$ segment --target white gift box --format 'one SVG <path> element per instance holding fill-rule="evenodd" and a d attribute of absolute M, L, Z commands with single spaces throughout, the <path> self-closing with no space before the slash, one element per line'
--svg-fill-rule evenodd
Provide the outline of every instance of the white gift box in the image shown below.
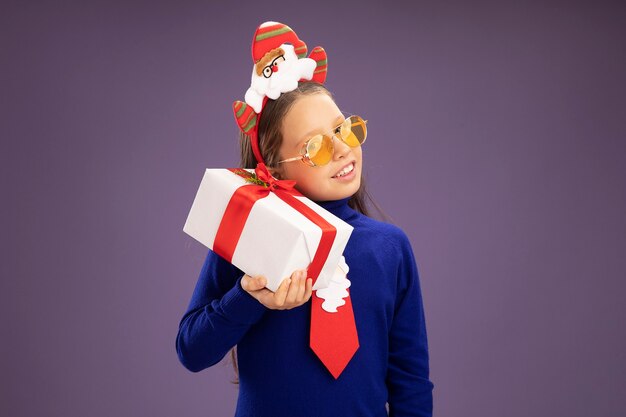
<path fill-rule="evenodd" d="M 290 277 L 295 270 L 307 268 L 313 259 L 322 235 L 322 229 L 272 192 L 267 196 L 255 202 L 249 214 L 232 257 L 231 263 L 250 276 L 262 275 L 266 277 L 268 290 L 276 291 L 283 279 Z M 182 230 L 212 250 L 219 225 L 231 197 L 240 186 L 251 186 L 244 178 L 226 169 L 206 169 L 185 224 Z M 313 287 L 316 290 L 328 287 L 344 249 L 352 232 L 353 227 L 304 196 L 295 196 L 337 229 L 336 235 L 326 261 Z"/>

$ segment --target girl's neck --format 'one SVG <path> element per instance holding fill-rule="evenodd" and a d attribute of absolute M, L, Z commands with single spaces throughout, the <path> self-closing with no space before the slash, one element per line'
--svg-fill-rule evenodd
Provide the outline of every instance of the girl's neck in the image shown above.
<path fill-rule="evenodd" d="M 337 200 L 321 201 L 314 201 L 314 202 L 333 214 L 338 217 L 345 221 L 353 218 L 358 217 L 359 213 L 348 205 L 351 196 L 345 198 Z"/>

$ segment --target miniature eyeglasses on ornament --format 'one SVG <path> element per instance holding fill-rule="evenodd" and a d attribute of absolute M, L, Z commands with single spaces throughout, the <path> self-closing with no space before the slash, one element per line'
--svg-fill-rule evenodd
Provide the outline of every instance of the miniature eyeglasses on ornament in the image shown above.
<path fill-rule="evenodd" d="M 293 161 L 300 160 L 312 166 L 320 166 L 325 165 L 330 162 L 334 154 L 334 143 L 333 139 L 336 137 L 352 148 L 356 148 L 365 142 L 367 135 L 367 121 L 356 115 L 352 115 L 333 130 L 331 135 L 323 134 L 317 134 L 306 141 L 300 152 L 300 156 L 279 161 L 278 164 Z"/>
<path fill-rule="evenodd" d="M 272 60 L 272 62 L 264 67 L 262 73 L 265 78 L 270 78 L 270 77 L 274 71 L 275 73 L 278 69 L 278 66 L 277 66 L 279 62 L 285 61 L 285 58 L 283 53 Z"/>

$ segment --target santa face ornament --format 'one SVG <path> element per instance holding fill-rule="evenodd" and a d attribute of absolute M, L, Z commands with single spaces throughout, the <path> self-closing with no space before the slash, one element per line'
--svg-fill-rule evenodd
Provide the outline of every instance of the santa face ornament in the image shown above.
<path fill-rule="evenodd" d="M 297 88 L 299 79 L 310 80 L 317 66 L 317 62 L 310 58 L 305 58 L 299 59 L 294 50 L 294 46 L 286 43 L 280 47 L 267 52 L 261 60 L 255 64 L 252 73 L 251 86 L 247 91 L 245 95 L 245 100 L 258 114 L 261 110 L 264 96 L 274 100 L 278 98 L 281 93 L 292 91 Z"/>

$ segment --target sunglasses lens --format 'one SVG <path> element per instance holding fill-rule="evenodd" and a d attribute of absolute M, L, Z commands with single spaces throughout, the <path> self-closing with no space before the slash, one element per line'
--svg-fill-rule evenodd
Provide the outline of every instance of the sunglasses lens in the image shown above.
<path fill-rule="evenodd" d="M 310 160 L 316 165 L 324 165 L 328 163 L 331 159 L 333 154 L 333 148 L 332 139 L 327 136 L 323 135 L 317 135 L 309 140 L 307 148 L 307 152 Z"/>
<path fill-rule="evenodd" d="M 351 116 L 350 118 L 346 119 L 340 127 L 340 132 L 341 138 L 348 146 L 352 147 L 356 147 L 362 144 L 365 140 L 367 132 L 366 127 L 365 121 L 358 116 Z"/>
<path fill-rule="evenodd" d="M 308 162 L 315 166 L 320 166 L 329 163 L 333 157 L 334 151 L 333 138 L 329 136 L 318 134 L 308 140 L 306 146 L 303 150 L 308 156 Z M 365 140 L 367 135 L 366 121 L 358 116 L 351 116 L 345 120 L 339 128 L 339 132 L 335 134 L 345 143 L 352 148 L 360 146 Z"/>

